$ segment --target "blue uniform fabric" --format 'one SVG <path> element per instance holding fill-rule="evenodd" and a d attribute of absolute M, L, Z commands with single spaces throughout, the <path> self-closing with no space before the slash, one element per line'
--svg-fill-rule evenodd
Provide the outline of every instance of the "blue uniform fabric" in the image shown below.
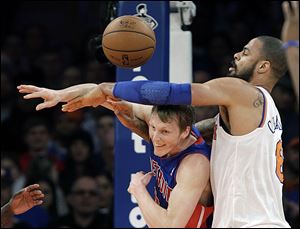
<path fill-rule="evenodd" d="M 152 105 L 191 105 L 191 84 L 178 84 L 160 81 L 150 81 L 144 80 L 146 81 L 129 81 L 117 82 L 114 87 L 113 91 L 113 95 L 118 98 L 126 100 L 130 102 Z"/>

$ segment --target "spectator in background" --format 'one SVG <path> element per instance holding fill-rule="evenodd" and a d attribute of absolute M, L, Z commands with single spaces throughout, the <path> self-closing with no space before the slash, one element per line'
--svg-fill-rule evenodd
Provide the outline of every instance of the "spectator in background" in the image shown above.
<path fill-rule="evenodd" d="M 113 183 L 113 179 L 110 173 L 106 172 L 104 172 L 95 177 L 96 182 L 98 186 L 99 194 L 99 212 L 108 224 L 108 227 L 111 228 L 113 227 L 113 202 L 114 192 Z"/>
<path fill-rule="evenodd" d="M 294 127 L 299 125 L 299 116 L 295 109 L 297 103 L 296 101 L 295 94 L 293 90 L 291 82 L 286 78 L 283 78 L 274 88 L 272 92 L 272 95 L 279 111 L 281 115 L 281 119 L 282 125 L 284 128 L 283 136 L 282 134 L 283 146 L 284 146 L 293 138 L 297 136 L 299 136 L 299 128 Z"/>
<path fill-rule="evenodd" d="M 67 196 L 67 201 L 71 208 L 70 213 L 64 216 L 59 218 L 56 222 L 51 225 L 51 227 L 59 227 L 82 228 L 107 228 L 109 224 L 105 220 L 100 214 L 98 210 L 99 206 L 99 192 L 95 178 L 87 176 L 83 176 L 76 179 L 72 185 L 70 191 Z"/>
<path fill-rule="evenodd" d="M 63 74 L 62 79 L 60 82 L 62 87 L 67 87 L 81 83 L 82 83 L 82 78 L 81 73 L 79 69 L 80 68 L 74 67 L 70 67 L 66 68 Z"/>
<path fill-rule="evenodd" d="M 20 157 L 19 162 L 22 172 L 27 172 L 32 160 L 37 159 L 35 160 L 39 160 L 42 158 L 46 158 L 53 162 L 57 171 L 61 171 L 63 165 L 60 159 L 60 155 L 56 155 L 54 151 L 50 151 L 49 148 L 51 141 L 50 131 L 49 127 L 49 123 L 42 119 L 37 117 L 33 117 L 24 124 L 24 141 L 27 147 L 27 149 L 22 153 Z M 39 162 L 36 162 L 37 166 Z M 46 161 L 48 160 L 43 160 Z"/>
<path fill-rule="evenodd" d="M 97 135 L 99 139 L 101 145 L 100 146 L 100 152 L 96 152 L 97 155 L 101 158 L 100 160 L 104 162 L 102 166 L 103 170 L 109 172 L 113 177 L 114 171 L 114 149 L 115 131 L 114 126 L 115 120 L 114 113 L 110 111 L 106 111 L 102 113 L 98 113 L 96 117 Z"/>
<path fill-rule="evenodd" d="M 90 136 L 87 132 L 83 131 L 79 131 L 72 134 L 70 139 L 67 156 L 66 158 L 65 165 L 64 169 L 60 175 L 60 184 L 64 192 L 68 193 L 72 183 L 79 177 L 84 175 L 95 176 L 99 174 L 101 170 L 101 165 L 99 161 L 94 157 L 93 150 L 93 144 L 92 140 Z"/>
<path fill-rule="evenodd" d="M 284 18 L 285 18 L 281 33 L 281 38 L 284 43 L 284 47 L 286 50 L 287 61 L 292 80 L 294 89 L 297 97 L 298 103 L 299 105 L 299 1 L 291 1 L 291 5 L 289 7 L 289 2 L 286 1 L 282 3 L 282 9 L 284 14 Z"/>
<path fill-rule="evenodd" d="M 76 132 L 80 130 L 80 124 L 83 118 L 83 111 L 75 112 L 67 114 L 62 112 L 58 109 L 54 114 L 53 116 L 54 120 L 54 129 L 53 142 L 56 148 L 60 150 L 64 155 L 67 153 L 67 147 L 72 135 Z"/>
<path fill-rule="evenodd" d="M 5 156 L 1 154 L 1 171 L 5 171 L 6 176 L 9 176 L 11 181 L 11 185 L 12 193 L 15 193 L 24 187 L 26 182 L 26 178 L 24 174 L 22 173 L 21 172 L 19 167 L 18 166 L 17 161 L 10 156 Z"/>
<path fill-rule="evenodd" d="M 42 70 L 44 76 L 45 84 L 46 85 L 52 85 L 52 87 L 56 88 L 60 87 L 59 86 L 58 82 L 60 81 L 62 73 L 63 73 L 64 63 L 62 56 L 59 49 L 57 48 L 51 48 L 47 50 L 46 50 L 41 57 L 40 61 L 38 65 Z"/>

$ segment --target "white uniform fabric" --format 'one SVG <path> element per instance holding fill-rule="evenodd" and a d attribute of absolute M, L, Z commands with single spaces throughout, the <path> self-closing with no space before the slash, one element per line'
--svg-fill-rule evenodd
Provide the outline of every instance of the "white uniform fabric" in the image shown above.
<path fill-rule="evenodd" d="M 225 228 L 233 227 L 238 228 L 261 227 L 277 227 L 281 228 L 290 227 L 286 221 L 284 215 L 282 200 L 282 189 L 283 185 L 277 175 L 282 169 L 281 163 L 282 158 L 281 141 L 282 127 L 279 113 L 271 96 L 265 89 L 258 87 L 263 93 L 265 101 L 264 113 L 265 119 L 261 126 L 248 134 L 241 136 L 233 136 L 227 133 L 220 125 L 219 118 L 219 114 L 217 115 L 215 135 L 213 142 L 211 157 L 211 182 L 214 199 L 214 214 L 212 227 Z"/>

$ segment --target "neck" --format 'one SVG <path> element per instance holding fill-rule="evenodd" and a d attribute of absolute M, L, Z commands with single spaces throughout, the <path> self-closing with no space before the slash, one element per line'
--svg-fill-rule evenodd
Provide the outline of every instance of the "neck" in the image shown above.
<path fill-rule="evenodd" d="M 260 86 L 267 90 L 270 94 L 271 93 L 274 86 L 275 86 L 276 82 L 275 82 L 271 80 L 265 81 L 260 79 L 264 77 L 253 77 L 253 79 L 251 79 L 249 83 L 255 86 Z"/>
<path fill-rule="evenodd" d="M 93 221 L 94 217 L 94 215 L 92 214 L 86 215 L 88 214 L 81 214 L 77 212 L 75 212 L 74 215 L 74 219 L 78 225 L 83 226 L 81 227 L 85 228 Z"/>
<path fill-rule="evenodd" d="M 184 150 L 193 144 L 197 139 L 193 136 L 190 134 L 188 137 L 180 141 L 177 146 L 175 150 L 174 149 L 175 153 L 176 154 Z"/>

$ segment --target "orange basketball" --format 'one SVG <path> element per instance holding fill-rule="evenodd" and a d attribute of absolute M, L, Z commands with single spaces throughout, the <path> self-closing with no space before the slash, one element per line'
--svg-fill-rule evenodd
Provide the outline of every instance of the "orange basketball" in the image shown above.
<path fill-rule="evenodd" d="M 141 19 L 135 16 L 126 15 L 117 18 L 110 22 L 106 28 L 103 34 L 102 41 L 102 47 L 105 55 L 111 63 L 119 67 L 128 68 L 133 68 L 138 67 L 146 63 L 152 56 L 155 50 L 156 42 L 155 34 L 150 26 L 145 22 Z"/>

